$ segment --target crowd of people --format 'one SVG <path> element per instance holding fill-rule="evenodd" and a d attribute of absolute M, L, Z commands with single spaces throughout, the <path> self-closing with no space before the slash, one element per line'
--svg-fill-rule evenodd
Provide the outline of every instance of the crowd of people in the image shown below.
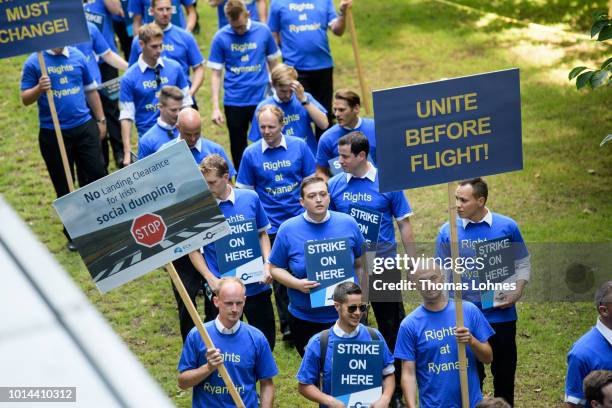
<path fill-rule="evenodd" d="M 488 184 L 481 178 L 462 181 L 456 191 L 457 225 L 460 256 L 467 256 L 478 242 L 508 237 L 518 248 L 515 264 L 517 290 L 507 292 L 497 307 L 484 310 L 477 295 L 468 292 L 463 303 L 464 325 L 456 328 L 455 303 L 445 290 L 421 289 L 423 303 L 407 315 L 401 297 L 379 296 L 367 284 L 366 242 L 387 243 L 375 256 L 392 259 L 396 255 L 395 222 L 405 254 L 415 255 L 412 208 L 403 192 L 379 193 L 374 119 L 360 116 L 361 98 L 353 89 L 334 89 L 333 66 L 327 31 L 342 36 L 351 0 L 340 0 L 338 11 L 331 0 L 270 0 L 269 8 L 264 0 L 208 0 L 218 11 L 218 28 L 210 45 L 198 44 L 193 32 L 200 29 L 195 0 L 128 0 L 125 8 L 120 0 L 84 0 L 90 42 L 43 51 L 47 71 L 43 73 L 36 55 L 30 55 L 23 67 L 21 95 L 24 105 L 39 104 L 39 147 L 58 198 L 69 192 L 46 92 L 52 90 L 70 169 L 74 166 L 80 187 L 107 175 L 112 156 L 118 169 L 184 139 L 227 220 L 253 220 L 263 261 L 263 280 L 245 285 L 239 278 L 221 278 L 217 255 L 228 249 L 212 243 L 173 262 L 194 304 L 203 291 L 205 326 L 216 348 L 206 348 L 174 286 L 183 345 L 177 382 L 182 389 L 193 389 L 193 407 L 233 407 L 230 391 L 216 371 L 223 363 L 247 407 L 273 407 L 275 377 L 279 372 L 272 353 L 276 344 L 275 307 L 282 339 L 292 345 L 301 358 L 296 389 L 306 398 L 327 407 L 345 407 L 331 392 L 333 344 L 347 339 L 383 342 L 382 392 L 374 407 L 437 407 L 461 407 L 458 356 L 458 343 L 466 345 L 470 407 L 514 407 L 514 388 L 517 365 L 516 307 L 530 278 L 530 257 L 516 222 L 487 208 Z M 596 293 L 597 323 L 569 351 L 565 401 L 569 407 L 612 407 L 612 282 L 606 282 Z M 333 306 L 311 307 L 310 292 L 321 284 L 307 278 L 305 242 L 345 238 L 356 279 L 337 285 L 333 293 Z M 202 136 L 202 117 L 209 117 L 216 126 L 226 125 L 231 150 L 228 156 L 222 146 Z M 442 283 L 450 277 L 440 269 L 413 270 L 410 280 Z M 436 257 L 450 257 L 450 225 L 441 226 L 436 242 Z M 211 114 L 204 114 L 204 102 L 195 97 L 204 83 L 206 67 L 210 68 Z M 483 399 L 481 391 L 487 364 L 491 364 L 494 398 Z M 377 220 L 376 237 L 364 232 L 355 213 Z M 371 304 L 378 330 L 367 326 L 367 312 Z M 390 281 L 399 279 L 400 269 L 384 271 Z M 77 249 L 65 230 L 69 251 Z M 125 58 L 118 55 L 117 38 Z M 200 49 L 210 50 L 206 60 Z"/>

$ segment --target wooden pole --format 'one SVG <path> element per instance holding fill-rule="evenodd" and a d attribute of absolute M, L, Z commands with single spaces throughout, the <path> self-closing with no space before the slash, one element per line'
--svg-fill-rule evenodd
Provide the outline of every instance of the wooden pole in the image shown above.
<path fill-rule="evenodd" d="M 188 294 L 173 264 L 168 262 L 166 269 L 189 313 L 197 329 L 207 348 L 208 349 L 216 348 L 215 347 L 202 322 L 199 315 Z M 224 364 L 222 364 L 217 369 L 230 393 L 236 407 L 241 408 L 245 408 L 245 406 Z"/>
<path fill-rule="evenodd" d="M 608 19 L 612 19 L 612 0 L 609 0 L 608 18 Z"/>
<path fill-rule="evenodd" d="M 456 187 L 454 182 L 448 182 L 448 203 L 451 253 L 452 263 L 454 266 L 459 256 L 458 243 L 457 222 L 456 220 L 457 216 L 455 198 L 455 193 Z M 466 349 L 464 343 L 458 343 L 458 352 L 461 390 L 462 408 L 470 408 L 468 386 Z M 457 288 L 461 282 L 461 275 L 453 270 L 453 282 L 455 283 L 454 298 L 456 313 L 456 327 L 463 327 L 464 325 L 462 302 L 462 291 Z"/>
<path fill-rule="evenodd" d="M 369 91 L 366 84 L 362 66 L 358 46 L 357 37 L 352 11 L 352 7 L 348 7 L 346 10 L 346 18 L 350 33 L 355 62 L 356 64 L 361 91 L 362 103 L 368 116 L 372 116 L 369 99 Z"/>
<path fill-rule="evenodd" d="M 74 192 L 74 184 L 66 152 L 62 134 L 53 97 L 52 89 L 46 90 L 46 94 L 54 126 L 57 141 L 59 148 L 63 166 L 68 186 L 70 192 Z M 47 70 L 42 51 L 38 51 L 38 59 L 42 75 L 47 75 Z"/>

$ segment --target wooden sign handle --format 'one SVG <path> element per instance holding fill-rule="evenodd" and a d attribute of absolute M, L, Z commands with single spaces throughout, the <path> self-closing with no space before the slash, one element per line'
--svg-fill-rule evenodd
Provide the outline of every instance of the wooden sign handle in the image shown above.
<path fill-rule="evenodd" d="M 357 39 L 357 36 L 352 11 L 352 7 L 348 7 L 346 10 L 346 18 L 350 33 L 355 62 L 357 69 L 361 92 L 361 101 L 365 109 L 367 115 L 371 117 L 372 113 L 370 106 L 369 97 L 369 92 L 366 84 L 362 66 L 360 56 Z"/>

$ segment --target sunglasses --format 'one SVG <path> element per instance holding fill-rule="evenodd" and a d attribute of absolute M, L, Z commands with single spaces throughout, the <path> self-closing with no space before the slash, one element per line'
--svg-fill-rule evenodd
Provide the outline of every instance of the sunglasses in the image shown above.
<path fill-rule="evenodd" d="M 360 313 L 363 313 L 367 311 L 368 309 L 368 305 L 366 304 L 362 304 L 360 305 L 349 305 L 347 308 L 348 312 L 351 313 L 355 313 L 359 308 Z"/>

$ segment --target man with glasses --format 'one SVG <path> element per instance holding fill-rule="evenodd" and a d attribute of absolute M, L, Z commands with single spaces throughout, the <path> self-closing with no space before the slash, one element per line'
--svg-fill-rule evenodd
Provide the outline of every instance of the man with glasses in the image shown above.
<path fill-rule="evenodd" d="M 361 288 L 353 282 L 343 282 L 336 287 L 333 294 L 334 306 L 338 314 L 338 319 L 332 328 L 323 331 L 312 337 L 308 343 L 297 377 L 299 382 L 298 389 L 301 395 L 310 400 L 329 407 L 344 407 L 343 403 L 331 396 L 332 358 L 335 343 L 345 340 L 357 340 L 364 341 L 381 340 L 382 346 L 383 369 L 381 374 L 383 378 L 382 385 L 382 396 L 370 407 L 388 407 L 395 387 L 395 380 L 393 374 L 395 370 L 393 357 L 384 339 L 378 330 L 360 324 L 362 314 L 367 310 L 367 302 L 363 301 Z M 321 372 L 323 380 L 321 385 L 319 384 Z"/>
<path fill-rule="evenodd" d="M 180 64 L 173 60 L 161 57 L 164 32 L 156 24 L 149 24 L 141 27 L 138 33 L 139 41 L 142 51 L 137 63 L 129 68 L 121 80 L 120 87 L 120 110 L 121 132 L 124 150 L 123 165 L 130 165 L 131 135 L 132 123 L 135 123 L 139 135 L 143 135 L 154 125 L 159 114 L 158 107 L 158 95 L 162 86 L 171 85 L 177 86 L 184 93 L 183 106 L 192 106 L 192 99 L 189 93 L 189 85 Z"/>

